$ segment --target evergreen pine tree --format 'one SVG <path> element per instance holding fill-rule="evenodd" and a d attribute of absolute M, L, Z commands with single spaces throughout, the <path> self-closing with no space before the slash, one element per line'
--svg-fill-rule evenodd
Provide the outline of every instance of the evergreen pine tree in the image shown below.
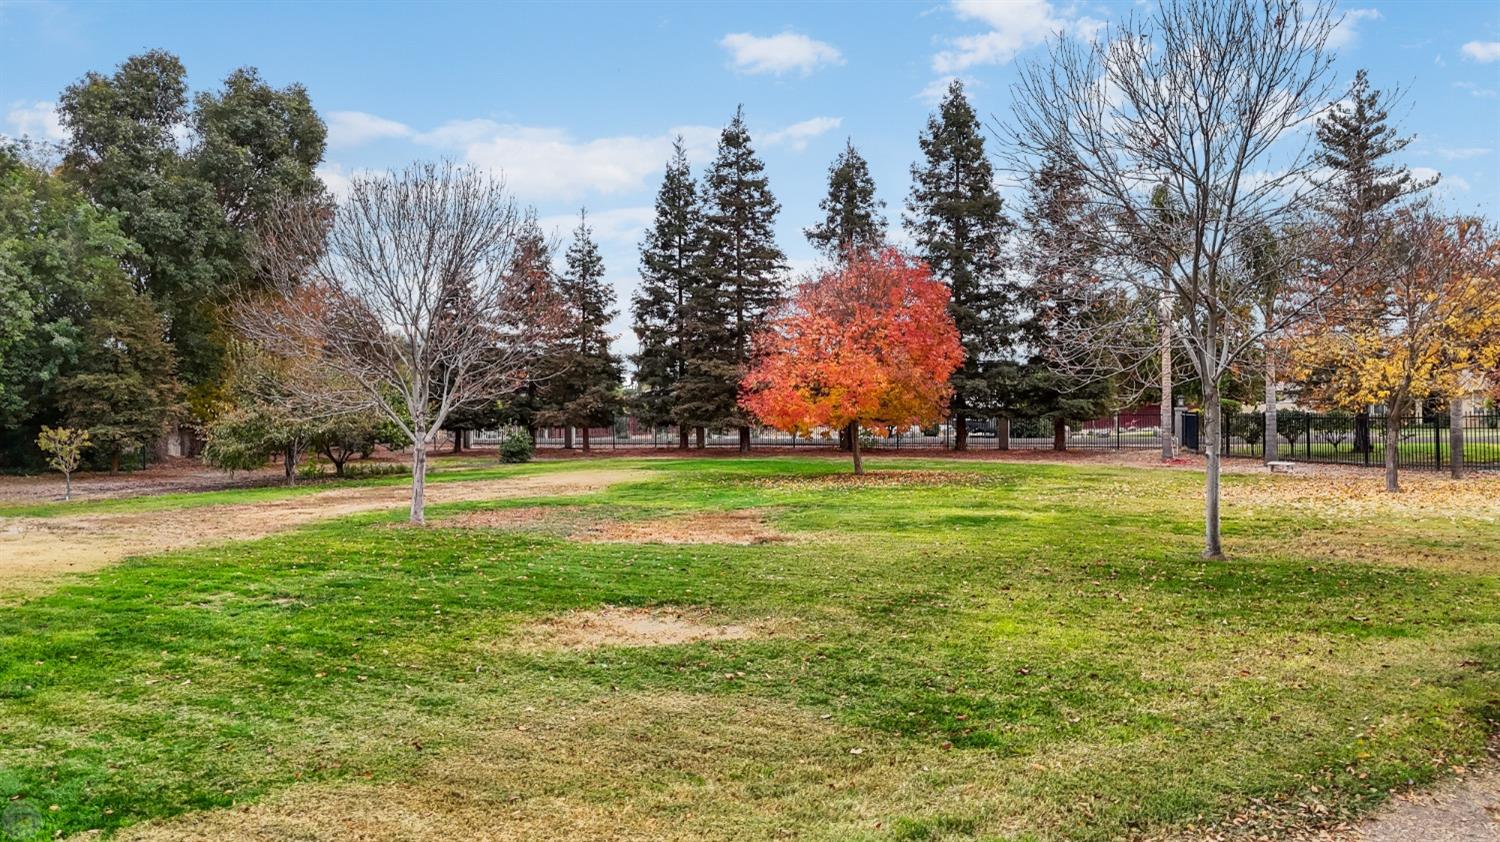
<path fill-rule="evenodd" d="M 688 448 L 688 426 L 678 414 L 678 384 L 686 376 L 684 313 L 690 291 L 701 282 L 700 243 L 701 207 L 681 136 L 677 138 L 657 197 L 655 219 L 641 246 L 641 285 L 632 302 L 633 328 L 639 340 L 639 352 L 633 357 L 639 394 L 635 402 L 638 418 L 653 426 L 678 421 L 680 448 Z"/>
<path fill-rule="evenodd" d="M 994 183 L 994 171 L 986 155 L 978 119 L 964 94 L 962 83 L 955 80 L 919 138 L 923 160 L 912 166 L 913 187 L 907 203 L 906 224 L 934 275 L 949 285 L 952 292 L 951 308 L 965 351 L 964 366 L 953 376 L 954 395 L 950 406 L 955 426 L 955 449 L 966 449 L 968 419 L 1004 411 L 1012 400 L 1017 367 L 1011 358 L 1016 332 L 1014 320 L 1014 287 L 1005 277 L 1004 245 L 1011 226 Z"/>
<path fill-rule="evenodd" d="M 1027 237 L 1024 253 L 1029 282 L 1018 295 L 1029 315 L 1020 328 L 1032 353 L 1022 370 L 1022 377 L 1016 391 L 1015 405 L 1029 416 L 1053 421 L 1054 449 L 1066 449 L 1066 425 L 1071 421 L 1087 421 L 1111 410 L 1111 390 L 1108 382 L 1070 377 L 1045 353 L 1054 343 L 1054 327 L 1065 314 L 1058 309 L 1072 297 L 1061 293 L 1086 281 L 1093 272 L 1098 250 L 1090 247 L 1088 231 L 1093 225 L 1082 178 L 1069 162 L 1054 158 L 1046 160 L 1027 190 L 1027 202 L 1022 218 Z"/>
<path fill-rule="evenodd" d="M 1345 101 L 1336 105 L 1319 122 L 1317 128 L 1317 161 L 1334 172 L 1334 206 L 1331 210 L 1337 219 L 1359 220 L 1402 197 L 1432 186 L 1437 180 L 1416 180 L 1404 166 L 1382 162 L 1390 156 L 1406 148 L 1414 138 L 1400 136 L 1396 127 L 1389 124 L 1390 97 L 1370 87 L 1366 71 L 1359 69 Z"/>
<path fill-rule="evenodd" d="M 584 212 L 574 233 L 574 238 L 565 254 L 565 269 L 557 281 L 558 293 L 569 315 L 570 329 L 562 340 L 557 361 L 558 373 L 543 385 L 544 400 L 549 408 L 540 414 L 544 423 L 582 428 L 582 445 L 585 452 L 590 451 L 590 426 L 612 424 L 621 405 L 622 370 L 620 358 L 610 351 L 609 323 L 615 315 L 613 291 L 604 280 L 605 268 Z"/>
<path fill-rule="evenodd" d="M 875 185 L 866 161 L 853 146 L 849 140 L 828 170 L 828 194 L 818 205 L 825 217 L 821 222 L 806 229 L 804 233 L 810 243 L 829 259 L 840 259 L 854 249 L 867 249 L 883 242 L 886 232 L 886 221 L 881 211 L 885 203 L 875 198 Z"/>
<path fill-rule="evenodd" d="M 553 268 L 553 247 L 542 230 L 534 212 L 529 212 L 520 227 L 508 272 L 508 282 L 522 295 L 534 301 L 541 299 L 555 301 L 561 306 L 557 281 Z M 528 378 L 525 384 L 500 399 L 499 422 L 525 428 L 535 444 L 543 406 L 542 387 L 557 373 L 559 349 L 552 347 L 537 348 L 533 369 L 536 375 Z M 534 304 L 520 309 L 535 313 Z"/>
<path fill-rule="evenodd" d="M 750 448 L 750 419 L 738 406 L 739 383 L 750 358 L 750 339 L 768 308 L 778 299 L 786 266 L 784 255 L 775 243 L 774 225 L 779 206 L 770 191 L 763 165 L 753 150 L 741 107 L 721 135 L 717 156 L 705 174 L 703 189 L 705 207 L 702 228 L 702 281 L 690 290 L 684 312 L 685 376 L 679 386 L 678 417 L 696 426 L 713 428 L 738 427 L 742 452 Z"/>

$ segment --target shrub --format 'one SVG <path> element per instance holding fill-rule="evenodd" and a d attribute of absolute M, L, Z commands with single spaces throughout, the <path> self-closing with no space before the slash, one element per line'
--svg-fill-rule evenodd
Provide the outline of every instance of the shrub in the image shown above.
<path fill-rule="evenodd" d="M 530 461 L 534 454 L 534 446 L 529 435 L 524 430 L 511 430 L 504 435 L 499 445 L 500 461 L 504 463 L 522 463 Z"/>

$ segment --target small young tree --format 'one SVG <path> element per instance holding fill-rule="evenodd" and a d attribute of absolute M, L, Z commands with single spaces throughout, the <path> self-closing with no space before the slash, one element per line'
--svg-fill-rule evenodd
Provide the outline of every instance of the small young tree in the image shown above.
<path fill-rule="evenodd" d="M 1030 182 L 1044 161 L 1060 158 L 1073 163 L 1099 224 L 1088 233 L 1100 272 L 1089 282 L 1068 291 L 1078 318 L 1058 327 L 1053 358 L 1093 377 L 1140 376 L 1154 370 L 1160 348 L 1154 328 L 1169 298 L 1173 338 L 1192 366 L 1204 394 L 1205 558 L 1223 557 L 1220 526 L 1221 393 L 1227 376 L 1271 333 L 1304 316 L 1328 284 L 1302 290 L 1299 303 L 1278 309 L 1275 324 L 1267 325 L 1252 317 L 1260 280 L 1245 269 L 1244 232 L 1264 226 L 1277 231 L 1307 216 L 1319 198 L 1318 164 L 1297 141 L 1297 130 L 1322 114 L 1330 100 L 1332 55 L 1325 46 L 1335 22 L 1329 3 L 1294 0 L 1163 0 L 1155 11 L 1130 17 L 1091 43 L 1058 38 L 1046 60 L 1024 67 L 1016 91 L 1015 124 L 1009 132 L 1018 177 Z M 1163 214 L 1155 192 L 1164 184 L 1173 213 Z M 1119 315 L 1101 324 L 1101 306 Z"/>
<path fill-rule="evenodd" d="M 39 449 L 48 454 L 48 464 L 53 468 L 63 473 L 65 478 L 65 500 L 71 500 L 71 474 L 80 466 L 83 452 L 91 445 L 89 431 L 72 428 L 55 428 L 43 426 L 36 442 Z"/>
<path fill-rule="evenodd" d="M 1422 399 L 1462 397 L 1474 377 L 1500 366 L 1500 247 L 1480 219 L 1461 217 L 1444 217 L 1425 209 L 1402 209 L 1374 252 L 1374 264 L 1364 275 L 1364 318 L 1311 321 L 1297 338 L 1293 358 L 1301 376 L 1314 385 L 1314 395 L 1330 403 L 1355 410 L 1374 403 L 1385 408 L 1385 489 L 1399 491 L 1398 458 L 1404 418 Z M 1367 286 L 1371 278 L 1384 281 L 1378 289 Z"/>
<path fill-rule="evenodd" d="M 412 445 L 411 522 L 424 523 L 426 450 L 454 409 L 494 400 L 530 376 L 538 345 L 555 335 L 560 318 L 554 309 L 534 309 L 535 297 L 509 273 L 521 218 L 503 184 L 470 168 L 420 163 L 399 173 L 357 176 L 331 220 L 316 207 L 289 207 L 269 230 L 259 254 L 276 291 L 270 300 L 239 308 L 237 325 L 260 349 L 311 375 L 289 378 L 294 392 L 316 383 L 319 394 L 299 395 L 336 411 L 378 410 Z"/>
<path fill-rule="evenodd" d="M 856 476 L 864 473 L 858 435 L 863 427 L 880 430 L 938 423 L 942 418 L 952 391 L 948 380 L 961 363 L 963 352 L 948 306 L 949 290 L 923 264 L 889 248 L 875 254 L 855 254 L 851 260 L 798 287 L 792 298 L 781 306 L 755 340 L 756 358 L 744 381 L 741 404 L 764 423 L 792 433 L 806 434 L 818 429 L 847 431 Z"/>

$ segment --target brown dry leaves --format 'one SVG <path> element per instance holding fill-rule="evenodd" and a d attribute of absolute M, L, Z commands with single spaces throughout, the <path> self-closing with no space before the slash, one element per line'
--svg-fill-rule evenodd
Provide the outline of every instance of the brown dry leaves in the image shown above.
<path fill-rule="evenodd" d="M 658 646 L 736 640 L 769 636 L 782 625 L 768 619 L 746 624 L 716 623 L 707 609 L 674 607 L 634 608 L 606 606 L 598 610 L 574 611 L 548 618 L 525 628 L 519 637 L 524 646 L 549 649 L 587 650 L 609 646 Z"/>
<path fill-rule="evenodd" d="M 1323 516 L 1342 518 L 1388 517 L 1441 518 L 1466 517 L 1494 523 L 1500 520 L 1500 475 L 1474 475 L 1459 481 L 1432 474 L 1407 473 L 1401 477 L 1403 491 L 1393 494 L 1384 491 L 1383 476 L 1377 472 L 1354 474 L 1280 476 L 1260 482 L 1227 484 L 1224 489 L 1225 504 L 1302 511 Z"/>

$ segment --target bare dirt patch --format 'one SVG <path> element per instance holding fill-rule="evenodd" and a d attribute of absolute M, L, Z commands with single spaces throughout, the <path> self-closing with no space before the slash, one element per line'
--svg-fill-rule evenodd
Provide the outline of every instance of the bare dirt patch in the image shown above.
<path fill-rule="evenodd" d="M 727 624 L 714 622 L 708 610 L 676 607 L 632 608 L 606 606 L 596 610 L 570 612 L 546 619 L 523 630 L 520 637 L 526 645 L 541 648 L 584 650 L 616 646 L 663 646 L 745 639 L 766 636 L 774 632 L 773 623 L 766 621 L 744 624 Z"/>
<path fill-rule="evenodd" d="M 565 535 L 575 540 L 594 543 L 724 544 L 733 545 L 754 545 L 783 541 L 788 537 L 769 525 L 760 511 L 696 512 L 691 514 L 650 517 L 638 520 L 618 520 L 591 513 L 579 507 L 551 506 L 535 506 L 498 509 L 471 512 L 438 521 L 437 525 L 445 527 L 535 530 Z"/>
<path fill-rule="evenodd" d="M 409 504 L 409 489 L 406 485 L 352 487 L 251 504 L 223 505 L 143 512 L 91 514 L 42 518 L 0 518 L 0 587 L 22 584 L 28 580 L 96 569 L 130 556 L 261 537 L 317 521 L 358 513 L 396 508 Z M 594 492 L 620 482 L 647 477 L 649 472 L 630 469 L 586 469 L 493 480 L 436 482 L 426 486 L 429 504 L 539 496 L 561 496 Z"/>

